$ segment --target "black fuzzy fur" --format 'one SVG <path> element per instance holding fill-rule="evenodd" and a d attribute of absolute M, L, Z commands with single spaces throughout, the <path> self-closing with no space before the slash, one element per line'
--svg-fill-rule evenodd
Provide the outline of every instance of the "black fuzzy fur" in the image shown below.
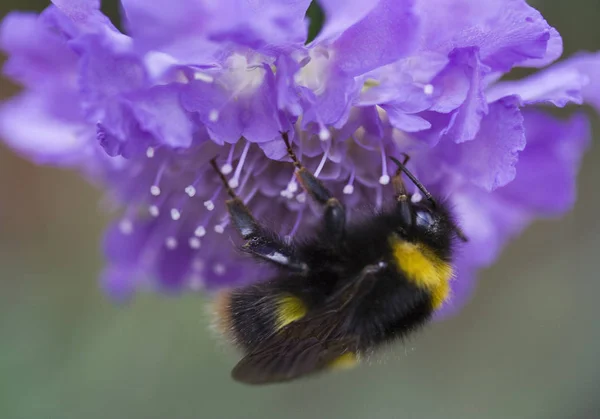
<path fill-rule="evenodd" d="M 426 244 L 442 261 L 451 262 L 456 227 L 445 204 L 440 202 L 434 206 L 427 201 L 411 205 L 414 213 L 428 210 L 435 222 L 425 228 L 416 224 L 404 225 L 395 206 L 347 226 L 342 242 L 333 244 L 324 229 L 317 231 L 313 238 L 294 241 L 291 246 L 294 258 L 309 266 L 306 272 L 291 272 L 283 267 L 270 279 L 231 291 L 227 308 L 234 338 L 247 357 L 236 378 L 243 381 L 258 383 L 289 380 L 325 368 L 327 362 L 346 352 L 365 353 L 383 344 L 403 337 L 425 324 L 433 314 L 432 298 L 428 290 L 419 287 L 405 277 L 394 260 L 389 240 L 392 234 L 402 240 Z M 285 327 L 284 334 L 276 329 L 276 300 L 283 295 L 292 295 L 301 299 L 308 309 L 306 317 Z M 296 360 L 285 358 L 285 352 L 289 353 L 308 339 L 315 340 L 315 344 L 332 353 L 323 359 L 310 358 L 314 365 L 295 369 L 278 375 L 279 371 Z M 248 365 L 260 365 L 280 355 L 283 359 L 276 360 L 280 366 L 259 376 L 260 371 L 249 369 Z M 367 266 L 379 266 L 382 262 L 384 267 L 360 283 L 359 279 Z"/>

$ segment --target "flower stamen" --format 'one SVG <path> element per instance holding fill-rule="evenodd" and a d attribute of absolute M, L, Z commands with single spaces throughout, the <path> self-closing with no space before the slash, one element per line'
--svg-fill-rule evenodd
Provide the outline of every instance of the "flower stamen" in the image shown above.
<path fill-rule="evenodd" d="M 238 187 L 239 185 L 239 180 L 243 166 L 247 156 L 250 145 L 250 142 L 247 141 L 245 145 L 232 179 L 230 179 L 228 183 L 230 187 L 234 189 Z"/>
<path fill-rule="evenodd" d="M 168 236 L 165 241 L 165 246 L 168 248 L 166 249 L 172 250 L 176 249 L 178 245 L 178 242 L 176 238 L 172 236 Z"/>
<path fill-rule="evenodd" d="M 164 164 L 160 166 L 160 167 L 155 178 L 154 182 L 150 188 L 150 191 L 151 195 L 155 196 L 159 196 L 161 194 L 161 190 L 159 184 L 165 169 L 168 165 Z"/>
<path fill-rule="evenodd" d="M 355 178 L 355 168 L 353 167 L 348 183 L 344 186 L 343 191 L 344 194 L 349 195 L 353 194 L 354 190 L 354 186 L 353 185 Z"/>
<path fill-rule="evenodd" d="M 390 180 L 390 176 L 388 175 L 387 162 L 387 156 L 385 152 L 384 146 L 383 143 L 380 149 L 381 153 L 382 167 L 382 174 L 380 178 L 379 177 L 379 182 L 381 185 L 385 185 L 389 184 Z"/>
<path fill-rule="evenodd" d="M 194 236 L 188 239 L 188 243 L 190 247 L 190 248 L 198 250 L 201 246 L 201 242 L 199 238 Z"/>
<path fill-rule="evenodd" d="M 318 177 L 322 170 L 328 158 L 330 149 L 331 147 L 331 142 L 329 142 L 328 145 L 318 166 L 314 173 L 314 176 L 318 178 Z"/>
<path fill-rule="evenodd" d="M 232 162 L 234 150 L 235 148 L 235 144 L 232 144 L 228 155 L 227 161 L 220 169 L 223 174 L 226 175 L 230 174 L 233 170 Z"/>

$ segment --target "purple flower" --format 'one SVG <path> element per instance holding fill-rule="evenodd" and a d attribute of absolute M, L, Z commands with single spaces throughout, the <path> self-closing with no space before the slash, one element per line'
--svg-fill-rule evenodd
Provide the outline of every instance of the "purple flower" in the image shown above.
<path fill-rule="evenodd" d="M 514 67 L 545 67 L 562 55 L 562 41 L 557 31 L 523 0 L 438 0 L 320 1 L 327 20 L 317 38 L 306 45 L 308 0 L 222 0 L 218 2 L 194 0 L 122 0 L 127 33 L 120 33 L 99 10 L 98 0 L 57 0 L 41 14 L 10 13 L 2 23 L 1 44 L 9 58 L 3 71 L 25 87 L 21 94 L 4 104 L 0 112 L 0 134 L 13 149 L 39 162 L 76 168 L 105 186 L 111 199 L 124 208 L 104 237 L 108 266 L 102 277 L 103 288 L 116 299 L 126 299 L 141 287 L 175 292 L 247 283 L 268 275 L 268 270 L 235 254 L 221 185 L 207 162 L 218 153 L 222 171 L 259 220 L 288 236 L 309 232 L 319 215 L 295 180 L 279 132 L 290 131 L 302 162 L 343 199 L 353 220 L 366 205 L 378 207 L 391 197 L 388 156 L 411 155 L 410 168 L 429 189 L 448 198 L 470 241 L 459 250 L 457 278 L 453 282 L 454 299 L 439 314 L 457 309 L 473 287 L 475 271 L 493 262 L 504 245 L 537 217 L 562 215 L 575 200 L 575 179 L 580 160 L 590 140 L 586 116 L 577 112 L 566 120 L 558 120 L 545 113 L 541 106 L 589 103 L 600 109 L 600 81 L 596 77 L 600 54 L 582 54 L 547 68 L 523 80 L 505 82 L 501 78 Z"/>

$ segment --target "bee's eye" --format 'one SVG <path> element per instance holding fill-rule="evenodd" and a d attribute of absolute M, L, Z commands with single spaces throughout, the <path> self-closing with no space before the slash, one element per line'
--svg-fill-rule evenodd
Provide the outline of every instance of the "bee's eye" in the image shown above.
<path fill-rule="evenodd" d="M 434 218 L 430 212 L 424 210 L 420 210 L 416 212 L 415 222 L 418 227 L 421 227 L 426 229 L 431 228 L 435 221 Z"/>

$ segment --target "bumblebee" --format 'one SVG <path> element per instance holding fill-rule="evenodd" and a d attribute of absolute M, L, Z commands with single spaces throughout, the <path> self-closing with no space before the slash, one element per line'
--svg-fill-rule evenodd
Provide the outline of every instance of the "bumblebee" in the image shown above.
<path fill-rule="evenodd" d="M 287 241 L 255 220 L 250 211 L 228 185 L 215 160 L 211 164 L 222 180 L 231 199 L 226 202 L 231 222 L 243 239 L 242 251 L 275 267 L 275 274 L 265 281 L 223 292 L 216 299 L 217 323 L 245 355 L 232 370 L 234 380 L 249 384 L 263 384 L 288 381 L 322 371 L 353 366 L 364 356 L 382 345 L 402 338 L 423 326 L 449 297 L 453 251 L 457 238 L 466 239 L 453 219 L 447 206 L 434 198 L 406 167 L 407 155 L 404 162 L 391 158 L 398 168 L 391 181 L 396 195 L 394 204 L 360 222 L 347 225 L 344 207 L 317 178 L 304 167 L 294 153 L 287 133 L 282 133 L 288 154 L 295 167 L 297 179 L 309 196 L 324 208 L 322 222 L 312 239 Z M 413 202 L 402 178 L 403 173 L 411 180 L 425 197 L 420 202 Z"/>

